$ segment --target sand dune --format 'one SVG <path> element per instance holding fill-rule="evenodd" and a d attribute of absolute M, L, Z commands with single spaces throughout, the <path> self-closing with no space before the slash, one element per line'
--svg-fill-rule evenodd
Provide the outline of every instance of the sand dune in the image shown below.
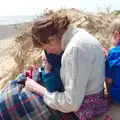
<path fill-rule="evenodd" d="M 6 49 L 11 45 L 9 44 L 13 44 L 12 43 L 14 39 L 15 38 L 7 38 L 9 39 L 0 40 L 0 79 L 2 76 L 3 78 L 5 74 L 8 73 L 8 72 L 10 69 L 13 64 L 14 66 L 14 61 L 9 52 L 10 51 Z"/>
<path fill-rule="evenodd" d="M 10 68 L 13 64 L 14 63 L 13 59 L 10 55 L 9 51 L 7 49 L 12 43 L 14 41 L 15 37 L 19 35 L 20 33 L 20 31 L 16 29 L 15 29 L 14 25 L 0 25 L 0 77 L 2 77 L 8 72 Z"/>

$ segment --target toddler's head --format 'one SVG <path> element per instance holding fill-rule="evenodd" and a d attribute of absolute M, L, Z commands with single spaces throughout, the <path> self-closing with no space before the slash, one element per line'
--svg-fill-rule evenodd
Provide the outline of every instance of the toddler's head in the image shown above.
<path fill-rule="evenodd" d="M 110 28 L 110 30 L 111 42 L 113 46 L 120 45 L 120 19 L 116 19 L 111 23 Z"/>

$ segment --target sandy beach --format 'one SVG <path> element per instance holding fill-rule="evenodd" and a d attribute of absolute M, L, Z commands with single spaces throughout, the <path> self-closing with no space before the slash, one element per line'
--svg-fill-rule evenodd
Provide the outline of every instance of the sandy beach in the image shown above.
<path fill-rule="evenodd" d="M 20 31 L 14 28 L 16 27 L 13 25 L 0 25 L 0 40 L 1 40 L 13 37 L 19 35 Z"/>

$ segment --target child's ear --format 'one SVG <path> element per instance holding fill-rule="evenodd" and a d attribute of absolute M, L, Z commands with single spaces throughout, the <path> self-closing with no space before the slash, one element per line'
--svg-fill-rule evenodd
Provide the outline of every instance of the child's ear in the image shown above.
<path fill-rule="evenodd" d="M 116 32 L 115 30 L 114 35 L 115 40 L 120 40 L 120 34 L 117 30 Z"/>
<path fill-rule="evenodd" d="M 120 41 L 120 31 L 118 34 L 119 39 Z"/>

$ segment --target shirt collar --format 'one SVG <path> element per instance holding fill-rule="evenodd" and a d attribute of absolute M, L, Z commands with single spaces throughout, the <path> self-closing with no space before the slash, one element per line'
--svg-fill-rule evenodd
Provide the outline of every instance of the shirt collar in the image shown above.
<path fill-rule="evenodd" d="M 79 28 L 75 27 L 71 25 L 69 25 L 68 28 L 63 35 L 61 43 L 61 47 L 63 51 L 64 51 L 67 46 L 69 43 L 74 34 L 79 31 Z"/>

